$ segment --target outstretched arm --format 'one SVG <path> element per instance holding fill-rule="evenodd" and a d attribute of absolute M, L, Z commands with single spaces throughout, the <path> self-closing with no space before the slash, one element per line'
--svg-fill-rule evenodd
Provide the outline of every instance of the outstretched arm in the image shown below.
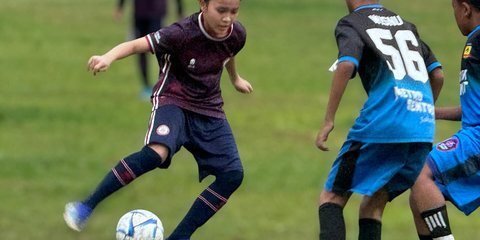
<path fill-rule="evenodd" d="M 462 111 L 461 106 L 456 106 L 458 107 L 439 107 L 435 108 L 435 115 L 436 119 L 446 120 L 455 121 L 461 121 L 462 115 Z"/>
<path fill-rule="evenodd" d="M 236 90 L 242 93 L 250 93 L 254 90 L 250 83 L 239 76 L 236 70 L 235 62 L 235 58 L 233 57 L 229 59 L 229 60 L 225 65 L 226 68 L 229 75 L 230 79 Z"/>
<path fill-rule="evenodd" d="M 335 115 L 347 85 L 352 75 L 355 70 L 355 65 L 351 62 L 345 61 L 339 63 L 333 77 L 330 93 L 329 99 L 325 115 L 324 124 L 320 130 L 317 136 L 316 141 L 316 145 L 320 150 L 325 151 L 329 150 L 326 144 L 328 137 L 329 133 L 333 130 L 334 126 Z"/>
<path fill-rule="evenodd" d="M 115 61 L 129 56 L 133 54 L 146 52 L 150 51 L 150 47 L 146 39 L 143 37 L 137 39 L 119 44 L 103 55 L 100 56 L 96 55 L 91 57 L 88 62 L 88 70 L 93 72 L 94 76 L 98 72 L 102 72 L 107 70 L 111 64 L 111 63 Z"/>

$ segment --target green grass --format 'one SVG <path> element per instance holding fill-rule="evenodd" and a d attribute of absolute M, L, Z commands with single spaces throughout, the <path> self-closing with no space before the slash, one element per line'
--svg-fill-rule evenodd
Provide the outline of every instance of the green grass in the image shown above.
<path fill-rule="evenodd" d="M 199 184 L 196 165 L 191 155 L 183 150 L 177 154 L 169 171 L 158 170 L 142 177 L 101 204 L 82 234 L 68 230 L 61 217 L 65 202 L 83 197 L 93 189 L 109 168 L 121 158 L 142 147 L 151 105 L 136 99 L 140 88 L 134 57 L 115 63 L 107 73 L 94 77 L 86 72 L 86 61 L 93 54 L 100 54 L 126 39 L 128 18 L 116 23 L 112 17 L 115 1 L 3 0 L 0 6 L 0 142 L 0 227 L 2 239 L 113 239 L 117 219 L 130 209 L 143 208 L 153 211 L 163 220 L 166 232 L 170 233 L 187 211 L 195 197 L 211 182 L 212 177 Z M 246 172 L 245 182 L 220 212 L 195 234 L 193 239 L 257 240 L 262 239 L 315 239 L 318 231 L 317 198 L 332 162 L 365 98 L 357 78 L 350 83 L 337 116 L 336 127 L 329 140 L 331 152 L 320 152 L 314 146 L 314 138 L 321 125 L 330 87 L 331 74 L 327 70 L 337 55 L 333 30 L 338 19 L 347 13 L 343 0 L 262 0 L 242 2 L 240 19 L 248 31 L 247 45 L 237 58 L 239 73 L 254 85 L 254 94 L 246 96 L 235 92 L 227 80 L 222 84 L 226 111 L 235 134 Z M 444 66 L 446 82 L 438 105 L 458 105 L 458 80 L 459 62 L 465 38 L 460 35 L 453 18 L 449 1 L 427 0 L 406 0 L 402 1 L 383 1 L 386 5 L 416 23 L 423 39 L 428 42 Z M 387 206 L 383 223 L 383 237 L 388 240 L 417 239 L 408 206 L 407 194 Z M 478 212 L 467 218 L 449 204 L 451 224 L 457 239 L 466 239 L 476 235 Z M 349 239 L 356 239 L 359 196 L 354 196 L 345 211 Z M 444 139 L 457 130 L 459 124 L 440 122 L 436 140 Z M 197 1 L 186 1 L 188 13 L 198 10 Z"/>

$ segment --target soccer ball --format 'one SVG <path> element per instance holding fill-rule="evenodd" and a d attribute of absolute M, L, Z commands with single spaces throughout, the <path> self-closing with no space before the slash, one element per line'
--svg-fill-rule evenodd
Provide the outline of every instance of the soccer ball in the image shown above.
<path fill-rule="evenodd" d="M 164 229 L 161 221 L 156 215 L 149 211 L 140 209 L 130 211 L 125 214 L 120 218 L 116 228 L 116 240 L 163 240 L 163 235 Z"/>

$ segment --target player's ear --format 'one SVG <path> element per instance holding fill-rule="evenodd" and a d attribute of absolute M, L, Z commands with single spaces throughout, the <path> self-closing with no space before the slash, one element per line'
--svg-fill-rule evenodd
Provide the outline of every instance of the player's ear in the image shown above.
<path fill-rule="evenodd" d="M 471 18 L 472 14 L 472 10 L 473 10 L 471 5 L 466 1 L 462 1 L 461 4 L 461 8 L 463 17 L 467 19 Z"/>
<path fill-rule="evenodd" d="M 206 11 L 207 7 L 207 3 L 206 0 L 198 0 L 200 5 L 200 8 L 202 12 Z"/>

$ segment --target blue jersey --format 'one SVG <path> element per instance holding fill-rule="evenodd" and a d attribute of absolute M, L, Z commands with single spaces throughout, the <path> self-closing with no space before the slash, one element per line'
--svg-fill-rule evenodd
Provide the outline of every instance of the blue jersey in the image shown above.
<path fill-rule="evenodd" d="M 349 133 L 348 138 L 358 141 L 376 143 L 429 142 L 433 142 L 435 123 L 433 97 L 429 80 L 428 72 L 440 66 L 430 49 L 419 37 L 416 28 L 413 24 L 403 20 L 400 16 L 386 9 L 381 5 L 375 4 L 360 7 L 339 21 L 335 32 L 339 51 L 338 62 L 349 61 L 354 63 L 368 97 L 359 115 Z"/>
<path fill-rule="evenodd" d="M 460 102 L 462 109 L 462 128 L 475 127 L 480 127 L 480 26 L 479 26 L 468 35 L 466 46 L 465 46 L 461 64 L 460 83 Z"/>
<path fill-rule="evenodd" d="M 214 38 L 207 33 L 203 26 L 203 13 L 196 13 L 179 22 L 159 30 L 146 36 L 152 50 L 156 55 L 160 67 L 159 80 L 153 90 L 152 102 L 154 110 L 163 105 L 173 104 L 185 109 L 204 115 L 219 118 L 226 118 L 223 109 L 223 99 L 221 95 L 220 81 L 224 65 L 242 49 L 246 40 L 246 32 L 243 26 L 237 21 L 232 24 L 228 36 L 221 39 Z"/>

